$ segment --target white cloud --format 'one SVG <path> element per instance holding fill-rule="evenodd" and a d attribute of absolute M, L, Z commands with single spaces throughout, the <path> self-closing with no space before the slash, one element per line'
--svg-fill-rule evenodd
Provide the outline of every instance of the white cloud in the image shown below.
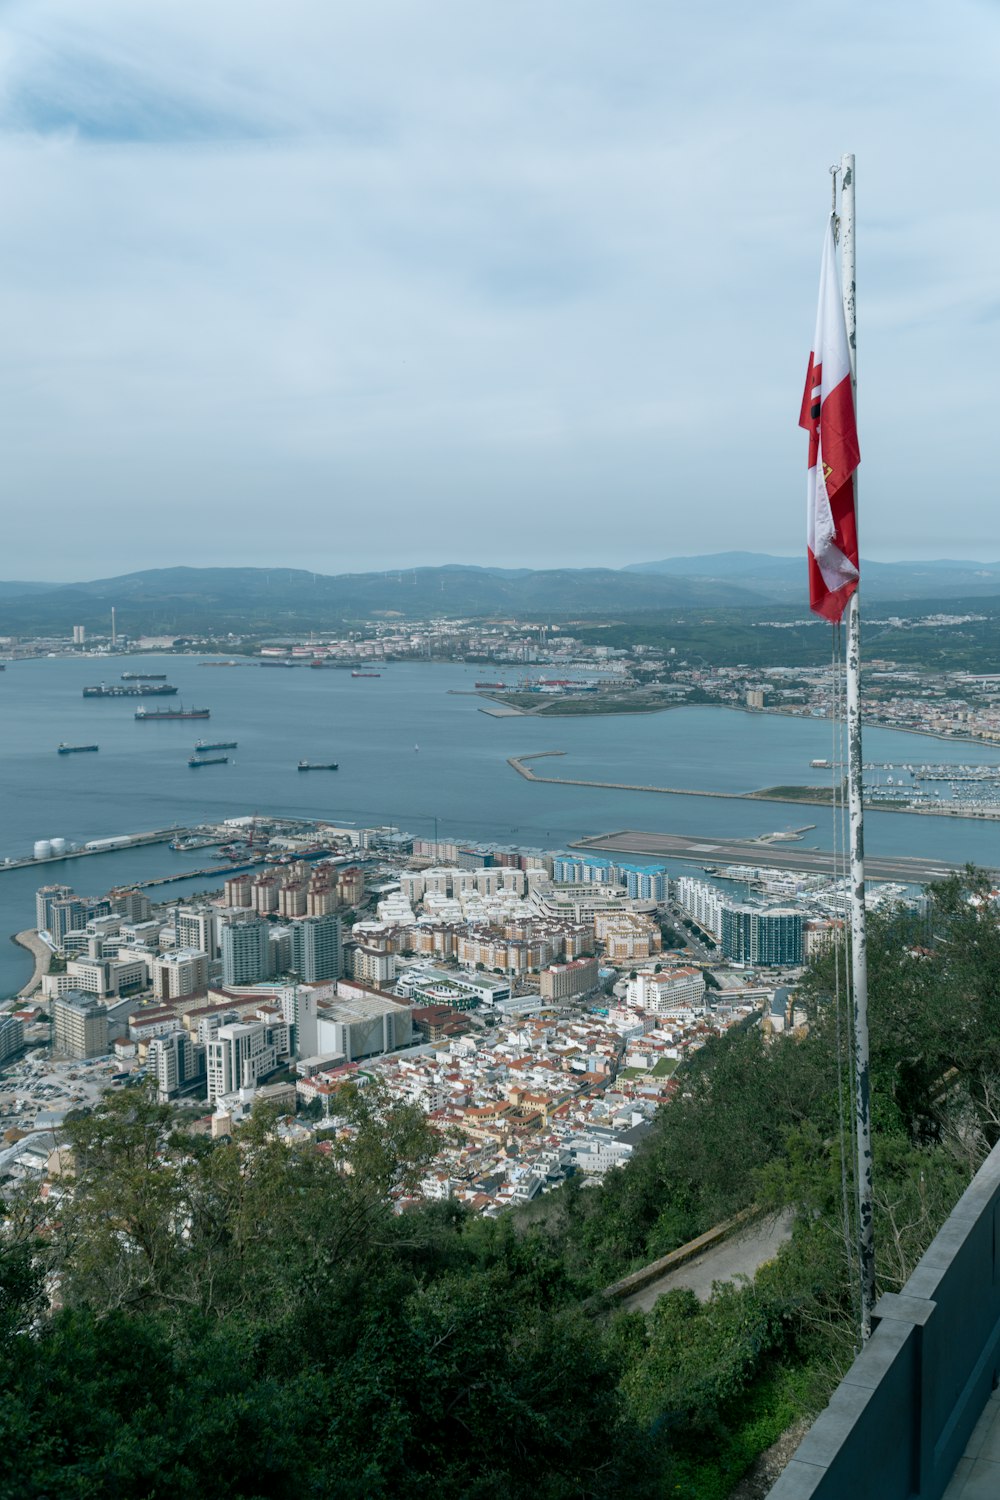
<path fill-rule="evenodd" d="M 996 208 L 990 193 L 997 31 L 993 12 L 976 4 L 847 6 L 834 37 L 797 5 L 524 3 L 283 0 L 282 5 L 178 0 L 39 0 L 7 7 L 0 49 L 5 217 L 0 239 L 0 438 L 12 511 L 4 576 L 86 576 L 156 562 L 280 562 L 337 570 L 434 561 L 619 562 L 717 546 L 798 549 L 804 448 L 794 424 L 813 308 L 829 161 L 843 148 L 858 152 L 863 542 L 877 556 L 940 555 L 960 533 L 969 555 L 994 556 L 994 482 L 982 434 L 990 430 L 996 315 Z M 37 557 L 39 515 L 47 517 L 45 566 Z"/>

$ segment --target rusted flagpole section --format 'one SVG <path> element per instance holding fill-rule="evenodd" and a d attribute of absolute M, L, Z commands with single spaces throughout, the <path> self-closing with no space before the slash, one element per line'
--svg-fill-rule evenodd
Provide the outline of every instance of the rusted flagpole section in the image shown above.
<path fill-rule="evenodd" d="M 864 851 L 862 722 L 860 693 L 861 651 L 860 588 L 849 598 L 846 675 L 852 984 L 859 1264 L 861 1288 L 861 1336 L 863 1343 L 871 1336 L 875 1294 L 875 1264 L 874 1249 L 866 915 Z M 841 161 L 841 206 L 839 226 L 843 302 L 856 411 L 857 394 L 856 324 L 855 155 L 844 154 Z M 853 475 L 855 515 L 858 507 L 858 471 Z"/>

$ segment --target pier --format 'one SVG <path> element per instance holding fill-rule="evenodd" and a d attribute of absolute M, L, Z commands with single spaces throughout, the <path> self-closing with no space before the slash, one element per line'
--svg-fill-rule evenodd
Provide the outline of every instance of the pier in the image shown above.
<path fill-rule="evenodd" d="M 112 836 L 104 840 L 93 840 L 89 843 L 98 847 L 83 847 L 37 858 L 32 856 L 0 863 L 0 873 L 32 866 L 42 867 L 57 864 L 67 860 L 111 852 L 120 852 L 127 849 L 168 841 L 187 831 L 180 824 L 168 828 L 130 835 Z"/>
<path fill-rule="evenodd" d="M 623 830 L 575 840 L 569 847 L 592 852 L 626 854 L 683 860 L 698 864 L 765 864 L 769 867 L 831 876 L 837 873 L 833 852 L 776 842 L 764 842 L 760 840 L 704 837 L 658 832 Z M 877 856 L 866 852 L 866 875 L 872 879 L 923 885 L 962 872 L 966 866 L 920 856 Z M 989 870 L 990 877 L 997 878 L 997 870 Z"/>

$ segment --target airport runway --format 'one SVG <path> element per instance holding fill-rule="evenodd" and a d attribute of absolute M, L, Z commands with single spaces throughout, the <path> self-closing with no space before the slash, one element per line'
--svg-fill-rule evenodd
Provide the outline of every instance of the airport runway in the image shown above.
<path fill-rule="evenodd" d="M 810 848 L 806 843 L 723 839 L 631 830 L 622 831 L 588 837 L 574 842 L 572 848 L 596 852 L 640 855 L 655 858 L 683 859 L 701 865 L 751 864 L 810 873 L 835 874 L 833 852 Z M 932 858 L 908 856 L 869 856 L 865 860 L 866 875 L 869 879 L 922 884 L 941 879 L 962 870 L 963 866 Z"/>

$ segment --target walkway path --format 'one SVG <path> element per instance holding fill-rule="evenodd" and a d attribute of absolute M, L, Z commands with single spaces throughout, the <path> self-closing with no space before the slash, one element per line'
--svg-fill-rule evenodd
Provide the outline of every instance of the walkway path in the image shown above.
<path fill-rule="evenodd" d="M 790 1238 L 793 1215 L 789 1212 L 776 1217 L 752 1222 L 746 1229 L 740 1230 L 702 1254 L 675 1268 L 621 1302 L 621 1307 L 628 1310 L 650 1311 L 660 1295 L 676 1288 L 692 1289 L 700 1301 L 707 1301 L 711 1294 L 713 1283 L 730 1281 L 741 1275 L 751 1278 L 762 1265 L 774 1258 L 782 1243 Z"/>
<path fill-rule="evenodd" d="M 41 984 L 43 976 L 48 973 L 52 957 L 52 951 L 38 936 L 36 931 L 29 929 L 16 934 L 10 939 L 16 944 L 28 950 L 33 955 L 35 966 L 31 978 L 18 993 L 21 997 L 30 996 Z"/>

